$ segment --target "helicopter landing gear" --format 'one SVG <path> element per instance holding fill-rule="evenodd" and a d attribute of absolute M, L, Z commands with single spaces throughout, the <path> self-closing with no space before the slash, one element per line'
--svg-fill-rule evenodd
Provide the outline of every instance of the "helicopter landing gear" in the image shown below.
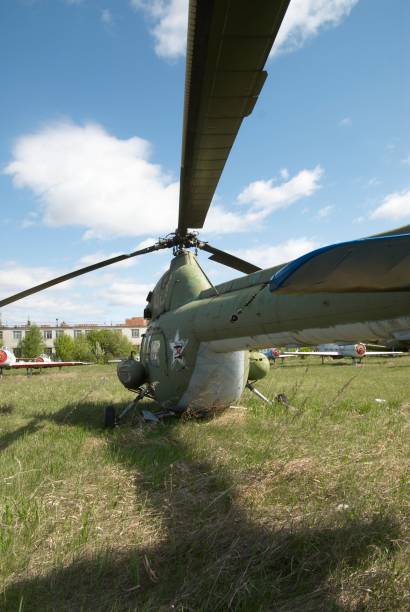
<path fill-rule="evenodd" d="M 116 412 L 114 407 L 112 406 L 108 406 L 105 408 L 104 421 L 104 427 L 107 428 L 114 428 L 117 423 Z"/>
<path fill-rule="evenodd" d="M 123 419 L 132 409 L 136 407 L 137 403 L 146 396 L 152 397 L 149 390 L 142 387 L 135 391 L 136 397 L 130 402 L 126 406 L 118 416 L 117 415 L 114 406 L 108 406 L 105 408 L 104 423 L 105 428 L 113 428 L 118 425 Z"/>
<path fill-rule="evenodd" d="M 246 387 L 260 399 L 269 404 L 270 405 L 272 405 L 272 401 L 270 400 L 259 391 L 256 389 L 254 385 L 250 382 L 249 381 L 246 385 Z"/>
<path fill-rule="evenodd" d="M 249 390 L 255 394 L 258 398 L 272 406 L 275 402 L 283 405 L 288 408 L 293 408 L 290 403 L 287 397 L 284 393 L 280 393 L 275 397 L 274 401 L 270 400 L 254 387 L 253 383 L 247 382 L 246 386 Z"/>
<path fill-rule="evenodd" d="M 158 412 L 155 413 L 148 410 L 143 410 L 142 413 L 143 418 L 146 423 L 158 423 L 165 418 L 169 417 L 176 416 L 177 413 L 171 410 L 166 410 Z"/>

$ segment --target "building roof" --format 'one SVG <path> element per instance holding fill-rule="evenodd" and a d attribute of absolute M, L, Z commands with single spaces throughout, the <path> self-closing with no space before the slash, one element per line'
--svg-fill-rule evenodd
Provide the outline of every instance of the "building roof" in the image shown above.
<path fill-rule="evenodd" d="M 133 317 L 125 319 L 125 324 L 126 326 L 135 327 L 147 327 L 148 323 L 148 320 L 147 320 L 142 317 Z"/>
<path fill-rule="evenodd" d="M 125 320 L 125 322 L 119 323 L 102 324 L 100 323 L 67 323 L 63 321 L 59 325 L 47 323 L 36 323 L 36 325 L 42 329 L 47 328 L 54 329 L 58 328 L 67 329 L 111 329 L 133 327 L 147 327 L 149 321 L 141 317 L 132 317 Z M 26 329 L 31 326 L 29 324 L 7 325 L 2 325 L 0 321 L 0 329 L 6 330 L 7 329 Z"/>

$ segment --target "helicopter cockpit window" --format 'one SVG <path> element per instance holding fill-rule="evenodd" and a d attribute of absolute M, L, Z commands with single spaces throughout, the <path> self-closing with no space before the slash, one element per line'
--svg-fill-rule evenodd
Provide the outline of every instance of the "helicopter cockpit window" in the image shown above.
<path fill-rule="evenodd" d="M 150 348 L 150 361 L 151 365 L 155 366 L 159 366 L 160 364 L 160 355 L 161 343 L 160 339 L 154 339 L 151 341 Z"/>

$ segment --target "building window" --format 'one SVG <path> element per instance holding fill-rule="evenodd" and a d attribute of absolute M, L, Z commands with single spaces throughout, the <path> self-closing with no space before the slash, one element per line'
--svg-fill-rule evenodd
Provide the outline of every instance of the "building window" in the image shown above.
<path fill-rule="evenodd" d="M 132 338 L 139 338 L 140 336 L 140 330 L 138 329 L 132 329 L 131 332 Z"/>
<path fill-rule="evenodd" d="M 13 333 L 13 339 L 16 340 L 21 340 L 22 338 L 22 331 L 20 330 L 14 330 Z"/>
<path fill-rule="evenodd" d="M 64 330 L 59 329 L 57 330 L 56 331 L 56 336 L 57 338 L 63 336 L 64 334 Z"/>
<path fill-rule="evenodd" d="M 0 330 L 0 340 L 3 340 L 3 332 L 4 331 Z"/>
<path fill-rule="evenodd" d="M 78 337 L 82 335 L 82 330 L 74 330 L 74 337 Z"/>
<path fill-rule="evenodd" d="M 45 330 L 44 329 L 43 334 L 45 340 L 52 339 L 52 330 Z"/>

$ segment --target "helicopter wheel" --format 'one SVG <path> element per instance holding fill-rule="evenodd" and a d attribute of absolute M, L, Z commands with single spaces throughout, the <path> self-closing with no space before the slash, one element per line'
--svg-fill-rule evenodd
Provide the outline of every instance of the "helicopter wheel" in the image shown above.
<path fill-rule="evenodd" d="M 113 428 L 115 427 L 117 423 L 117 419 L 115 409 L 113 406 L 108 406 L 105 408 L 104 423 L 105 428 Z"/>

